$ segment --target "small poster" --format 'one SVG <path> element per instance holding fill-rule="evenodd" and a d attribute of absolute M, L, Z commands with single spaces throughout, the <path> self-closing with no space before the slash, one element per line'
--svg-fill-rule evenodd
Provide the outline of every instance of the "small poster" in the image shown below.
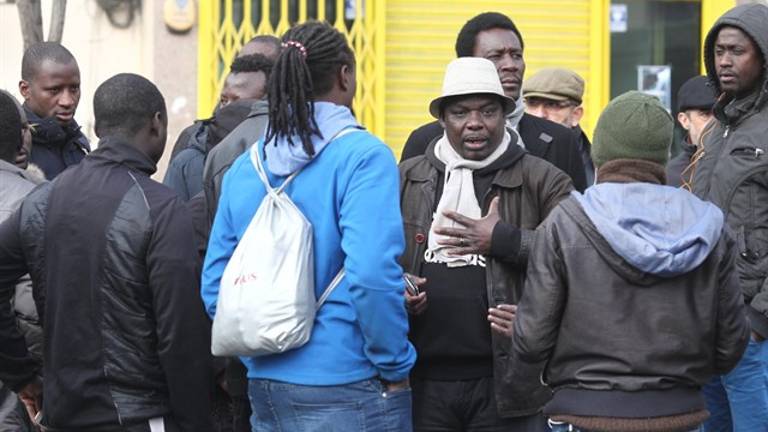
<path fill-rule="evenodd" d="M 671 66 L 667 65 L 641 65 L 637 67 L 638 69 L 638 90 L 647 94 L 658 97 L 669 113 L 671 111 Z"/>
<path fill-rule="evenodd" d="M 345 14 L 345 19 L 350 21 L 356 19 L 358 16 L 362 18 L 364 14 L 365 10 L 365 0 L 361 0 L 361 9 L 358 15 L 357 6 L 357 0 L 345 0 L 344 4 Z"/>
<path fill-rule="evenodd" d="M 612 4 L 610 7 L 610 33 L 623 33 L 627 32 L 628 28 L 628 6 L 625 4 Z"/>

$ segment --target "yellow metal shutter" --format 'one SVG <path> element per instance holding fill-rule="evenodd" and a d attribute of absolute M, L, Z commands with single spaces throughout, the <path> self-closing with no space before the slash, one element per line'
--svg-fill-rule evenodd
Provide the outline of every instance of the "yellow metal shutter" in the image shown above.
<path fill-rule="evenodd" d="M 198 60 L 198 118 L 206 118 L 210 116 L 218 102 L 220 92 L 229 71 L 229 66 L 237 53 L 253 36 L 271 34 L 279 37 L 293 25 L 315 19 L 327 21 L 347 37 L 356 59 L 357 89 L 354 101 L 354 108 L 358 120 L 374 134 L 384 137 L 384 59 L 384 7 L 386 0 L 370 0 L 368 6 L 365 0 L 204 0 L 200 4 L 200 14 Z"/>
<path fill-rule="evenodd" d="M 386 22 L 386 142 L 399 154 L 410 132 L 419 126 L 432 120 L 428 112 L 429 101 L 439 95 L 443 73 L 447 63 L 455 57 L 454 45 L 458 32 L 467 20 L 485 11 L 495 11 L 509 15 L 522 34 L 525 46 L 526 76 L 530 76 L 542 67 L 558 66 L 572 69 L 585 78 L 588 87 L 584 103 L 587 115 L 583 123 L 584 130 L 591 131 L 596 114 L 588 111 L 600 109 L 607 96 L 607 68 L 603 59 L 609 59 L 607 22 L 608 1 L 594 0 L 503 1 L 481 0 L 443 1 L 429 0 L 387 0 Z M 590 92 L 589 86 L 596 86 L 597 92 Z M 590 99 L 602 99 L 592 104 Z"/>

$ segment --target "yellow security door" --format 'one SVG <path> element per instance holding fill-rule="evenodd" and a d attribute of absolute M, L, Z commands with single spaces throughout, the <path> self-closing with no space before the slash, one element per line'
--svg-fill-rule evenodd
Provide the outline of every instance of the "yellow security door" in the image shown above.
<path fill-rule="evenodd" d="M 203 118 L 210 116 L 218 101 L 218 97 L 232 61 L 241 47 L 255 35 L 269 34 L 279 36 L 293 25 L 314 19 L 327 21 L 346 35 L 356 56 L 357 90 L 354 107 L 357 118 L 366 127 L 379 136 L 384 135 L 384 31 L 384 0 L 205 0 L 200 2 L 200 19 L 198 61 L 198 117 Z"/>
<path fill-rule="evenodd" d="M 526 77 L 543 67 L 567 67 L 579 73 L 587 82 L 585 105 L 587 113 L 583 128 L 590 133 L 602 106 L 607 103 L 608 79 L 607 63 L 609 56 L 607 20 L 608 2 L 600 0 L 557 0 L 535 1 L 497 0 L 386 0 L 386 142 L 399 153 L 409 133 L 418 126 L 432 120 L 428 112 L 429 101 L 439 95 L 443 73 L 448 62 L 455 57 L 454 44 L 459 30 L 467 20 L 482 12 L 495 11 L 508 15 L 521 31 L 525 44 Z"/>

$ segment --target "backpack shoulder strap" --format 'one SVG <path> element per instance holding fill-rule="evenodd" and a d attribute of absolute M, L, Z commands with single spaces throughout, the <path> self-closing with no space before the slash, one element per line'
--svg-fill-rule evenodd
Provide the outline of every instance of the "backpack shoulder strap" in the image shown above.
<path fill-rule="evenodd" d="M 345 275 L 345 270 L 343 267 L 337 274 L 329 285 L 325 290 L 316 304 L 316 310 L 320 309 L 320 308 L 335 289 L 340 283 Z"/>
<path fill-rule="evenodd" d="M 298 170 L 290 175 L 279 188 L 275 189 L 271 186 L 260 154 L 260 149 L 261 140 L 251 147 L 250 153 L 251 159 L 259 177 L 266 188 L 268 194 L 280 194 L 284 189 L 298 174 L 302 170 Z"/>

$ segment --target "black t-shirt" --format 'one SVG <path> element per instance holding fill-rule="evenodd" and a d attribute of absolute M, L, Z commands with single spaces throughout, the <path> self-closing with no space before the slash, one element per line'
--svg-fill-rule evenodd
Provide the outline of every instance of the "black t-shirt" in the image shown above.
<path fill-rule="evenodd" d="M 421 276 L 428 280 L 421 288 L 427 293 L 428 306 L 422 315 L 411 317 L 409 338 L 418 352 L 418 360 L 411 374 L 417 377 L 436 380 L 466 380 L 493 376 L 493 365 L 490 323 L 487 319 L 488 307 L 485 261 L 485 256 L 477 256 L 472 265 L 449 268 L 446 264 L 433 262 L 422 256 Z M 515 144 L 511 144 L 509 150 L 489 166 L 473 173 L 475 192 L 485 216 L 492 197 L 489 193 L 496 172 L 517 162 L 525 152 Z M 437 184 L 434 211 L 442 194 L 444 179 L 444 165 L 430 157 L 431 161 L 441 174 Z"/>

